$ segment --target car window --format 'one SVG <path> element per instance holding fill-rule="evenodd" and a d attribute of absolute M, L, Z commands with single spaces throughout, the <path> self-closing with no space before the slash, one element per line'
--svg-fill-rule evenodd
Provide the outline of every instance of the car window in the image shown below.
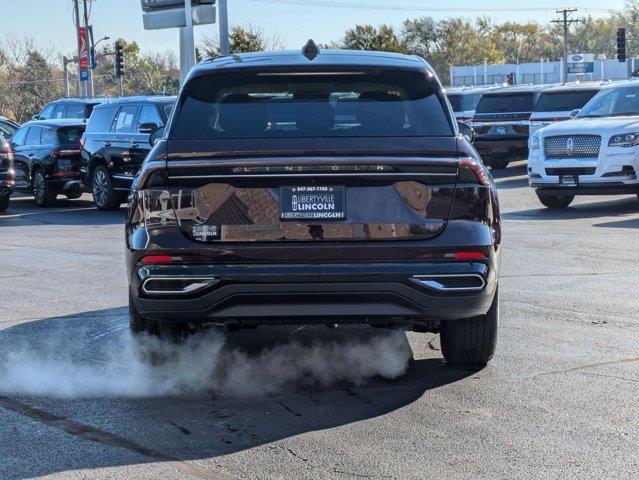
<path fill-rule="evenodd" d="M 94 109 L 90 116 L 86 130 L 87 133 L 103 132 L 104 133 L 109 132 L 115 115 L 117 111 L 117 107 L 113 106 L 114 107 L 106 107 Z"/>
<path fill-rule="evenodd" d="M 599 91 L 595 90 L 575 91 L 570 91 L 547 92 L 543 93 L 542 94 L 534 110 L 536 112 L 553 112 L 570 111 L 581 108 Z"/>
<path fill-rule="evenodd" d="M 475 110 L 481 98 L 481 94 L 477 93 L 466 93 L 462 94 L 460 93 L 458 94 L 449 94 L 448 97 L 454 112 L 470 111 Z"/>
<path fill-rule="evenodd" d="M 32 126 L 29 130 L 24 145 L 29 146 L 40 145 L 40 133 L 41 127 L 37 126 Z"/>
<path fill-rule="evenodd" d="M 535 104 L 535 93 L 524 93 L 492 94 L 484 94 L 478 104 L 476 111 L 478 113 L 517 113 L 532 112 Z"/>
<path fill-rule="evenodd" d="M 14 145 L 16 145 L 21 146 L 25 144 L 25 141 L 27 133 L 29 129 L 29 127 L 23 127 L 19 129 L 18 130 L 11 140 Z"/>
<path fill-rule="evenodd" d="M 47 127 L 41 128 L 40 141 L 40 145 L 54 145 L 57 143 L 56 138 L 55 130 Z"/>
<path fill-rule="evenodd" d="M 0 121 L 0 133 L 6 138 L 10 138 L 16 133 L 17 129 L 17 127 L 11 123 L 10 122 Z"/>
<path fill-rule="evenodd" d="M 69 144 L 74 145 L 78 145 L 83 134 L 85 130 L 85 126 L 69 126 L 59 128 L 57 132 L 57 136 L 58 140 L 61 145 Z"/>
<path fill-rule="evenodd" d="M 383 70 L 371 72 L 323 72 L 322 76 L 301 72 L 266 74 L 250 72 L 205 75 L 192 79 L 184 91 L 172 121 L 171 138 L 282 138 L 398 136 L 451 136 L 454 131 L 443 95 L 437 81 L 420 72 Z M 345 109 L 340 105 L 345 101 L 349 106 Z"/>
<path fill-rule="evenodd" d="M 112 132 L 119 133 L 131 133 L 133 130 L 133 125 L 136 113 L 139 107 L 137 106 L 128 105 L 120 108 L 113 122 L 111 129 Z"/>
<path fill-rule="evenodd" d="M 59 119 L 64 118 L 66 105 L 61 103 L 57 104 L 55 107 L 51 118 L 54 119 Z"/>
<path fill-rule="evenodd" d="M 639 87 L 635 86 L 621 87 L 605 90 L 596 95 L 582 110 L 579 115 L 579 118 L 611 116 L 616 116 L 639 115 Z"/>
<path fill-rule="evenodd" d="M 65 118 L 76 118 L 81 119 L 85 118 L 85 105 L 82 103 L 69 103 L 67 107 Z"/>
<path fill-rule="evenodd" d="M 167 119 L 169 118 L 175 106 L 174 102 L 169 104 L 167 104 L 163 107 L 165 115 Z"/>
<path fill-rule="evenodd" d="M 93 111 L 93 109 L 100 103 L 89 103 L 91 104 L 86 104 L 84 108 L 84 117 L 82 118 L 89 118 L 91 115 Z"/>
<path fill-rule="evenodd" d="M 55 104 L 48 104 L 42 111 L 39 115 L 39 118 L 43 120 L 52 118 L 53 111 L 55 106 Z"/>
<path fill-rule="evenodd" d="M 151 123 L 155 124 L 159 126 L 163 125 L 163 121 L 160 114 L 158 110 L 155 106 L 149 105 L 144 105 L 141 109 L 138 121 L 138 125 L 146 123 Z"/>

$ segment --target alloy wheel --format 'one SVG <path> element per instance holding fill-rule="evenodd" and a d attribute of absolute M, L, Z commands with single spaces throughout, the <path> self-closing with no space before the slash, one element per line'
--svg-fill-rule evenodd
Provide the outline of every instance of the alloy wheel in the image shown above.
<path fill-rule="evenodd" d="M 93 179 L 93 187 L 92 189 L 94 200 L 100 207 L 106 205 L 109 188 L 108 180 L 105 173 L 102 169 L 98 169 L 94 174 Z"/>
<path fill-rule="evenodd" d="M 46 186 L 44 177 L 41 172 L 37 171 L 35 175 L 33 185 L 33 193 L 35 198 L 38 203 L 44 202 L 45 196 Z"/>

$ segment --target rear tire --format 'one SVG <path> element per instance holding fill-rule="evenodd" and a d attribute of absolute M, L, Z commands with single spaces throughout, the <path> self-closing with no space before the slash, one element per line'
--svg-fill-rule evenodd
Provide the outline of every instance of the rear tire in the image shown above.
<path fill-rule="evenodd" d="M 493 169 L 502 169 L 507 168 L 511 160 L 507 157 L 497 156 L 488 156 L 483 159 L 485 165 L 489 166 Z"/>
<path fill-rule="evenodd" d="M 94 202 L 97 208 L 102 211 L 117 210 L 123 202 L 124 196 L 122 193 L 114 190 L 111 177 L 106 167 L 101 165 L 94 169 L 91 179 L 91 186 Z"/>
<path fill-rule="evenodd" d="M 494 354 L 496 346 L 499 317 L 499 293 L 497 289 L 492 305 L 485 315 L 456 320 L 450 320 L 443 322 L 440 334 L 440 340 L 442 353 L 447 362 L 453 366 L 477 369 L 485 367 Z"/>
<path fill-rule="evenodd" d="M 547 194 L 537 193 L 537 195 L 541 203 L 548 208 L 553 209 L 566 208 L 571 204 L 574 199 L 575 195 L 551 195 Z"/>
<path fill-rule="evenodd" d="M 37 207 L 51 207 L 56 203 L 57 193 L 48 185 L 43 171 L 39 169 L 34 172 L 32 183 L 32 191 Z"/>
<path fill-rule="evenodd" d="M 3 211 L 4 211 L 8 208 L 10 199 L 10 195 L 8 194 L 4 195 L 1 195 L 0 198 L 0 212 Z"/>

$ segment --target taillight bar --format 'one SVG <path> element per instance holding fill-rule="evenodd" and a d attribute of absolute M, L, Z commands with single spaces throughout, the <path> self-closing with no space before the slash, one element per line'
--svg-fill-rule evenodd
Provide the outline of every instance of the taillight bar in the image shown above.
<path fill-rule="evenodd" d="M 212 261 L 208 257 L 200 255 L 148 255 L 141 258 L 139 262 L 143 264 L 169 264 L 192 263 L 206 263 Z"/>

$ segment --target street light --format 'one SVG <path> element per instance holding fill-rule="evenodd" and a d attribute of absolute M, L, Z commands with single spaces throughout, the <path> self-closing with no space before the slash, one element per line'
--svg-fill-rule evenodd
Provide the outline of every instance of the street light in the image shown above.
<path fill-rule="evenodd" d="M 104 37 L 100 39 L 96 42 L 94 43 L 93 48 L 95 49 L 96 46 L 100 43 L 107 40 L 110 40 L 110 37 L 108 36 L 104 36 Z"/>

